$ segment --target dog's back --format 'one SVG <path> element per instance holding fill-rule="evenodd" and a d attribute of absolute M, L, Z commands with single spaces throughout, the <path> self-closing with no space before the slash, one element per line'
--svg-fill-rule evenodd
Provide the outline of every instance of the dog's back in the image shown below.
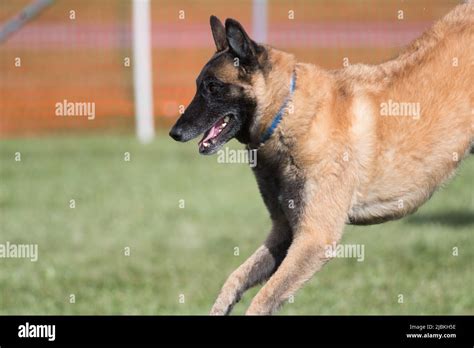
<path fill-rule="evenodd" d="M 358 177 L 360 184 L 354 197 L 351 220 L 355 222 L 376 222 L 403 216 L 415 210 L 430 197 L 436 188 L 453 174 L 461 159 L 468 154 L 474 137 L 473 107 L 474 103 L 474 78 L 472 57 L 474 53 L 474 6 L 472 1 L 456 8 L 414 43 L 396 59 L 374 68 L 353 67 L 340 74 L 345 83 L 350 82 L 354 98 L 351 118 L 354 149 L 359 163 Z"/>

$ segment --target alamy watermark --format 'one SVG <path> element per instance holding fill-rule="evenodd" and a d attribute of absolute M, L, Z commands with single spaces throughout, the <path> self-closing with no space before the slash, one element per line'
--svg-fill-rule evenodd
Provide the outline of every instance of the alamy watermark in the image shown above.
<path fill-rule="evenodd" d="M 55 116 L 62 116 L 87 117 L 88 120 L 95 120 L 95 102 L 70 102 L 65 99 L 61 102 L 57 102 L 55 105 Z"/>
<path fill-rule="evenodd" d="M 227 147 L 218 151 L 217 161 L 218 163 L 243 164 L 248 164 L 252 168 L 256 167 L 257 163 L 257 150 L 255 149 L 248 150 L 240 149 L 231 149 Z"/>
<path fill-rule="evenodd" d="M 46 324 L 42 325 L 36 324 L 31 324 L 27 321 L 25 324 L 19 325 L 18 330 L 18 338 L 45 338 L 49 341 L 55 341 L 56 333 L 56 326 L 53 324 Z"/>
<path fill-rule="evenodd" d="M 38 244 L 13 244 L 8 241 L 5 243 L 0 245 L 0 258 L 21 258 L 30 259 L 31 262 L 36 262 L 38 259 Z"/>
<path fill-rule="evenodd" d="M 335 242 L 325 246 L 325 256 L 329 258 L 356 258 L 358 262 L 363 262 L 365 258 L 365 244 L 338 244 L 337 246 Z"/>
<path fill-rule="evenodd" d="M 382 102 L 380 105 L 380 115 L 385 116 L 395 116 L 412 117 L 415 119 L 419 119 L 421 115 L 421 110 L 419 102 L 397 102 L 390 99 L 386 102 Z"/>

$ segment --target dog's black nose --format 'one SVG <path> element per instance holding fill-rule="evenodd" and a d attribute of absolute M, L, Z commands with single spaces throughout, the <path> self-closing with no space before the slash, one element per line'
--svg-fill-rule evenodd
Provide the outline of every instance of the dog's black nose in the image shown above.
<path fill-rule="evenodd" d="M 170 130 L 169 134 L 173 139 L 177 141 L 181 141 L 183 138 L 183 133 L 180 128 L 174 127 Z"/>

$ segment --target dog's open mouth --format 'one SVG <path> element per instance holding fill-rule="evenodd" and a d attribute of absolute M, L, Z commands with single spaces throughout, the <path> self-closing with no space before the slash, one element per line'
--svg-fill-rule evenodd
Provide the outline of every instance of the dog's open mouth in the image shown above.
<path fill-rule="evenodd" d="M 210 154 L 214 152 L 220 145 L 224 143 L 223 139 L 223 135 L 226 134 L 228 129 L 230 128 L 229 125 L 232 121 L 231 118 L 232 114 L 227 114 L 214 123 L 210 129 L 204 133 L 203 137 L 198 144 L 199 148 L 199 152 L 203 154 Z"/>

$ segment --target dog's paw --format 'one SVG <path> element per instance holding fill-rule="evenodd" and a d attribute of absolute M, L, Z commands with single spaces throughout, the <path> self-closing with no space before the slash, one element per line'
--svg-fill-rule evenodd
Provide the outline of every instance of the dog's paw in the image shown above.
<path fill-rule="evenodd" d="M 210 312 L 210 315 L 229 315 L 234 305 L 239 299 L 234 296 L 227 295 L 227 296 L 221 293 L 215 302 Z"/>
<path fill-rule="evenodd" d="M 226 305 L 224 304 L 220 301 L 216 301 L 216 302 L 213 306 L 209 314 L 218 316 L 221 315 L 229 315 L 232 309 L 232 305 Z"/>
<path fill-rule="evenodd" d="M 230 311 L 226 309 L 221 308 L 217 308 L 214 306 L 213 306 L 209 314 L 211 316 L 221 316 L 228 315 Z"/>

